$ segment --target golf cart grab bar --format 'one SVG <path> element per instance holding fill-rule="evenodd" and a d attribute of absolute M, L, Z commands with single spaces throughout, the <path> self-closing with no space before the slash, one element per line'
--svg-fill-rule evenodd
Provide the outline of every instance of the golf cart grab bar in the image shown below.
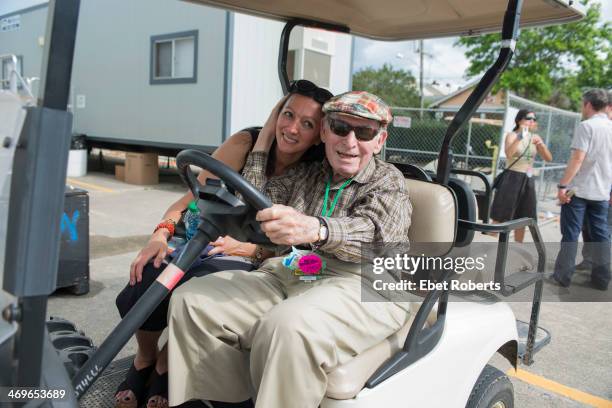
<path fill-rule="evenodd" d="M 521 218 L 503 223 L 490 225 L 477 223 L 463 220 L 459 220 L 459 225 L 465 228 L 483 232 L 499 232 L 500 236 L 497 250 L 494 280 L 501 285 L 501 293 L 505 296 L 509 296 L 525 288 L 535 284 L 533 296 L 526 351 L 522 359 L 525 364 L 529 365 L 533 363 L 534 348 L 543 288 L 543 283 L 546 261 L 546 254 L 541 235 L 535 219 L 531 218 Z M 520 271 L 505 277 L 505 271 L 507 256 L 509 234 L 512 230 L 528 226 L 538 253 L 538 263 L 536 272 Z"/>
<path fill-rule="evenodd" d="M 509 296 L 541 280 L 544 275 L 546 260 L 545 250 L 536 220 L 532 218 L 521 218 L 498 224 L 483 224 L 462 220 L 458 221 L 460 227 L 482 232 L 495 233 L 500 233 L 497 250 L 494 280 L 501 285 L 501 293 L 505 296 Z M 526 272 L 522 271 L 506 276 L 505 272 L 508 249 L 509 234 L 513 230 L 524 227 L 528 227 L 533 238 L 536 248 L 538 256 L 538 264 L 536 272 Z"/>
<path fill-rule="evenodd" d="M 495 224 L 484 224 L 476 222 L 458 219 L 458 223 L 460 227 L 480 232 L 497 233 L 508 233 L 516 229 L 524 227 L 529 227 L 536 224 L 534 219 L 525 217 L 501 223 Z"/>
<path fill-rule="evenodd" d="M 402 349 L 395 354 L 390 358 L 372 374 L 366 383 L 366 388 L 373 388 L 392 376 L 401 371 L 430 352 L 438 342 L 442 335 L 444 328 L 449 292 L 449 285 L 445 285 L 443 290 L 437 288 L 428 292 L 411 325 Z M 439 303 L 436 322 L 430 327 L 425 327 L 427 319 L 436 303 Z M 453 271 L 446 271 L 439 282 L 446 282 L 450 281 Z"/>
<path fill-rule="evenodd" d="M 509 63 L 514 53 L 514 49 L 518 35 L 520 16 L 523 0 L 509 0 L 504 19 L 502 31 L 502 47 L 495 63 L 489 68 L 451 122 L 447 130 L 440 152 L 438 160 L 437 175 L 436 179 L 442 184 L 447 184 L 450 174 L 451 161 L 449 155 L 451 141 L 480 105 Z"/>
<path fill-rule="evenodd" d="M 351 31 L 347 26 L 321 22 L 315 20 L 303 19 L 290 19 L 285 25 L 282 31 L 279 48 L 278 71 L 279 78 L 284 95 L 288 94 L 289 86 L 289 79 L 287 71 L 287 63 L 290 34 L 294 27 L 300 25 L 306 27 L 316 28 L 344 33 L 348 33 Z"/>

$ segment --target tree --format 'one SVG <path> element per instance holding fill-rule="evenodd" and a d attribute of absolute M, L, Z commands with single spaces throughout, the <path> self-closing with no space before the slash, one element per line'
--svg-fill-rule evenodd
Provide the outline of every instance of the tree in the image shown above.
<path fill-rule="evenodd" d="M 394 70 L 390 64 L 384 64 L 381 68 L 377 70 L 372 67 L 365 68 L 353 74 L 353 90 L 360 90 L 370 92 L 380 97 L 391 106 L 409 107 L 410 106 L 419 106 L 419 97 L 415 79 L 409 71 L 401 70 Z"/>
<path fill-rule="evenodd" d="M 581 95 L 586 89 L 595 87 L 609 89 L 612 85 L 612 27 L 609 22 L 600 23 L 600 5 L 589 0 L 583 0 L 582 4 L 586 6 L 587 10 L 585 18 L 578 22 L 562 25 L 521 30 L 515 54 L 507 69 L 493 91 L 504 88 L 526 98 L 568 109 L 580 110 Z M 501 36 L 497 34 L 490 34 L 485 36 L 460 38 L 455 44 L 468 48 L 466 55 L 470 61 L 468 76 L 482 75 L 494 61 L 501 46 Z"/>

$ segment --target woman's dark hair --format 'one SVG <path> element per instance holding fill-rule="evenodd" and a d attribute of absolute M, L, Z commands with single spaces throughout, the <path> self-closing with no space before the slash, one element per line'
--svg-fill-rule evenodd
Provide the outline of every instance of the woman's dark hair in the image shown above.
<path fill-rule="evenodd" d="M 524 109 L 520 109 L 517 114 L 515 118 L 515 126 L 513 130 L 515 132 L 520 128 L 519 124 L 521 120 L 525 119 L 526 116 L 530 113 L 534 113 L 534 111 L 532 110 Z"/>

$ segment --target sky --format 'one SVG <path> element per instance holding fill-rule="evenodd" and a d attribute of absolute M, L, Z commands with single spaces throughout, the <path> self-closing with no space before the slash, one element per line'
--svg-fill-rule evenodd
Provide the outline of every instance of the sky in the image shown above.
<path fill-rule="evenodd" d="M 439 83 L 441 88 L 449 91 L 453 91 L 467 83 L 469 78 L 464 77 L 468 64 L 462 48 L 452 47 L 457 38 L 443 38 L 445 39 L 426 40 L 424 48 L 426 55 L 424 59 L 424 83 L 431 84 L 434 80 Z M 387 42 L 368 40 L 361 38 L 357 38 L 355 44 L 355 60 L 353 66 L 354 71 L 370 66 L 377 68 L 386 63 L 390 64 L 397 69 L 409 69 L 418 79 L 419 67 L 419 54 L 416 52 L 418 48 L 416 42 Z M 0 0 L 0 16 L 10 12 L 46 2 L 46 0 Z M 595 0 L 602 5 L 602 16 L 605 21 L 612 21 L 612 0 Z"/>

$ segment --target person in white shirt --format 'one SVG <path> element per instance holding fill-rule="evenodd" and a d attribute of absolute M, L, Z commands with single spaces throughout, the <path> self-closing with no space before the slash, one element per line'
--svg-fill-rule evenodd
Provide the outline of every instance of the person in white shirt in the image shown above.
<path fill-rule="evenodd" d="M 610 237 L 607 220 L 610 201 L 610 188 L 612 184 L 612 123 L 606 113 L 608 102 L 608 93 L 601 89 L 594 89 L 584 93 L 582 112 L 585 119 L 577 128 L 572 141 L 572 153 L 564 174 L 558 186 L 558 198 L 562 205 L 560 222 L 562 235 L 561 247 L 555 263 L 555 269 L 552 277 L 560 286 L 569 287 L 575 268 L 575 258 L 577 250 L 577 242 L 586 216 L 592 242 L 587 242 L 593 254 L 591 273 L 591 283 L 594 288 L 607 291 L 610 279 Z"/>

